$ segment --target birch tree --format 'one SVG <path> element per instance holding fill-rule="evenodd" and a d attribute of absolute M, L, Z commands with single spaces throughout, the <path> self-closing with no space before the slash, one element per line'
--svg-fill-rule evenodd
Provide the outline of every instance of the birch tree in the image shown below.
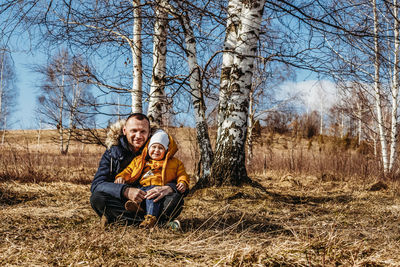
<path fill-rule="evenodd" d="M 152 79 L 150 89 L 148 110 L 147 114 L 152 125 L 160 127 L 163 126 L 163 115 L 166 111 L 165 105 L 166 99 L 164 88 L 165 88 L 166 70 L 167 37 L 168 15 L 164 8 L 168 5 L 168 1 L 164 0 L 156 1 L 155 12 L 155 18 L 153 42 L 153 66 Z"/>
<path fill-rule="evenodd" d="M 399 48 L 398 3 L 394 0 L 366 0 L 352 1 L 334 1 L 320 2 L 316 5 L 312 5 L 312 1 L 303 4 L 309 7 L 300 9 L 285 1 L 285 8 L 291 6 L 290 12 L 311 28 L 309 29 L 321 33 L 319 49 L 326 57 L 316 58 L 315 63 L 324 67 L 326 74 L 343 84 L 356 82 L 364 85 L 360 87 L 364 94 L 374 96 L 373 107 L 368 108 L 374 115 L 376 127 L 371 125 L 370 129 L 376 128 L 379 139 L 382 170 L 385 175 L 392 172 L 397 158 L 398 126 L 398 76 Z"/>
<path fill-rule="evenodd" d="M 82 72 L 82 70 L 89 67 L 84 66 L 83 59 L 76 57 L 70 57 L 67 51 L 63 50 L 58 55 L 54 56 L 47 66 L 39 66 L 35 69 L 45 77 L 41 89 L 42 93 L 38 98 L 38 106 L 37 111 L 42 121 L 48 125 L 56 126 L 58 133 L 58 143 L 61 154 L 67 154 L 68 152 L 71 139 L 74 133 L 80 131 L 79 126 L 82 126 L 82 121 L 87 119 L 92 106 L 85 101 L 91 99 L 91 97 L 85 76 Z"/>
<path fill-rule="evenodd" d="M 382 96 L 380 78 L 380 69 L 381 63 L 379 41 L 379 30 L 378 13 L 376 4 L 376 0 L 372 0 L 373 18 L 374 26 L 373 30 L 374 48 L 374 84 L 375 98 L 375 102 L 379 132 L 383 165 L 384 172 L 388 172 L 388 159 L 387 142 L 385 134 L 382 107 Z"/>
<path fill-rule="evenodd" d="M 226 29 L 225 50 L 223 57 L 223 64 L 221 72 L 221 80 L 220 95 L 218 113 L 218 130 L 215 155 L 210 179 L 212 184 L 220 185 L 223 184 L 229 184 L 238 185 L 249 180 L 245 165 L 245 146 L 247 131 L 247 126 L 249 102 L 254 64 L 254 58 L 256 54 L 259 37 L 259 33 L 264 6 L 265 1 L 261 0 L 257 1 L 246 1 L 242 2 L 234 0 L 230 0 L 228 6 L 228 20 Z"/>
<path fill-rule="evenodd" d="M 194 111 L 194 115 L 196 124 L 197 142 L 200 149 L 200 167 L 198 171 L 199 185 L 207 182 L 211 171 L 211 166 L 213 159 L 213 153 L 208 130 L 208 126 L 205 114 L 206 112 L 206 107 L 204 102 L 203 91 L 202 71 L 198 61 L 197 44 L 195 35 L 193 29 L 191 20 L 189 16 L 189 11 L 181 6 L 180 4 L 181 10 L 177 10 L 174 6 L 167 1 L 162 1 L 161 6 L 166 12 L 170 13 L 173 17 L 179 21 L 179 23 L 183 30 L 184 38 L 184 50 L 188 66 L 190 92 L 192 99 L 192 103 Z"/>
<path fill-rule="evenodd" d="M 43 39 L 41 45 L 52 47 L 68 44 L 74 53 L 90 55 L 94 59 L 101 62 L 90 74 L 90 82 L 98 88 L 103 95 L 123 94 L 129 100 L 130 112 L 143 112 L 143 53 L 149 51 L 143 44 L 143 8 L 148 7 L 148 3 L 143 4 L 140 0 L 111 2 L 102 0 L 93 2 L 81 1 L 73 1 L 68 3 L 60 1 L 55 1 L 48 5 L 42 1 L 37 0 L 40 4 L 27 16 L 26 20 L 35 25 Z M 113 73 L 117 68 L 118 76 Z"/>
<path fill-rule="evenodd" d="M 397 157 L 398 129 L 399 126 L 398 121 L 398 106 L 399 102 L 398 98 L 399 90 L 399 67 L 400 59 L 399 61 L 400 49 L 400 37 L 399 33 L 400 29 L 399 24 L 398 0 L 393 0 L 392 11 L 393 9 L 393 24 L 394 46 L 393 75 L 393 81 L 391 86 L 392 106 L 391 118 L 390 139 L 390 151 L 389 164 L 387 167 L 388 172 L 393 170 L 394 163 Z"/>
<path fill-rule="evenodd" d="M 118 35 L 127 40 L 132 51 L 132 66 L 133 70 L 132 81 L 132 89 L 131 93 L 132 99 L 132 113 L 142 113 L 142 89 L 143 85 L 142 53 L 142 45 L 141 34 L 142 30 L 141 5 L 140 0 L 132 0 L 133 12 L 134 16 L 133 21 L 133 36 L 132 41 L 126 36 L 116 33 Z"/>

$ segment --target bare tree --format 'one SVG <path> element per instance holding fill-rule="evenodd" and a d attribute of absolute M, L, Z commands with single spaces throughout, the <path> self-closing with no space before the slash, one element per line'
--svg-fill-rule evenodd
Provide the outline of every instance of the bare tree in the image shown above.
<path fill-rule="evenodd" d="M 88 70 L 88 67 L 84 62 L 82 58 L 76 57 L 71 57 L 66 50 L 62 50 L 58 55 L 54 56 L 47 66 L 43 67 L 38 66 L 35 70 L 45 76 L 44 84 L 41 86 L 42 93 L 38 98 L 38 106 L 37 110 L 43 122 L 49 125 L 55 126 L 58 130 L 59 138 L 60 153 L 64 154 L 68 153 L 70 142 L 74 132 L 83 130 L 78 128 L 82 126 L 82 122 L 90 117 L 90 110 L 92 106 L 85 102 L 92 98 L 87 84 L 85 72 Z"/>

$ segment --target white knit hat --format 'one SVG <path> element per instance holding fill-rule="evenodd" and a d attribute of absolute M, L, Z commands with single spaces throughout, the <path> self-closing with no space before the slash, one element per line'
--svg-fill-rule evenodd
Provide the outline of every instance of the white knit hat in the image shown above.
<path fill-rule="evenodd" d="M 165 150 L 168 150 L 169 141 L 169 137 L 167 133 L 165 131 L 161 130 L 157 130 L 152 136 L 149 142 L 149 143 L 148 147 L 150 148 L 153 144 L 158 143 L 164 146 Z"/>

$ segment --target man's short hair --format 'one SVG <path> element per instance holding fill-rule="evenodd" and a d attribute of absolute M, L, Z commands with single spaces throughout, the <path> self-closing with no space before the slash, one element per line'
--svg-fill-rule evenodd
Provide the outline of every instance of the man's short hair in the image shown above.
<path fill-rule="evenodd" d="M 144 119 L 148 121 L 148 122 L 150 126 L 150 121 L 148 117 L 144 114 L 140 113 L 134 113 L 130 114 L 127 118 L 126 121 L 126 123 L 129 119 L 134 118 L 138 120 L 144 120 Z"/>

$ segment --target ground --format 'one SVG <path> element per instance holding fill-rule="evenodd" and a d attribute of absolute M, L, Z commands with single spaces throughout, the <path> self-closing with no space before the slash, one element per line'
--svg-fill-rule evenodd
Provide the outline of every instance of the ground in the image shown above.
<path fill-rule="evenodd" d="M 197 191 L 186 198 L 184 210 L 179 218 L 183 228 L 177 232 L 166 228 L 158 228 L 152 232 L 140 230 L 135 226 L 112 225 L 103 230 L 99 224 L 99 219 L 91 209 L 89 203 L 90 185 L 59 181 L 53 182 L 23 182 L 16 180 L 0 181 L 0 266 L 168 266 L 400 266 L 400 260 L 400 196 L 400 187 L 397 182 L 384 181 L 377 185 L 375 180 L 337 179 L 333 176 L 310 176 L 267 172 L 252 178 L 263 185 L 266 191 L 246 186 L 239 188 L 234 187 L 210 188 Z"/>

